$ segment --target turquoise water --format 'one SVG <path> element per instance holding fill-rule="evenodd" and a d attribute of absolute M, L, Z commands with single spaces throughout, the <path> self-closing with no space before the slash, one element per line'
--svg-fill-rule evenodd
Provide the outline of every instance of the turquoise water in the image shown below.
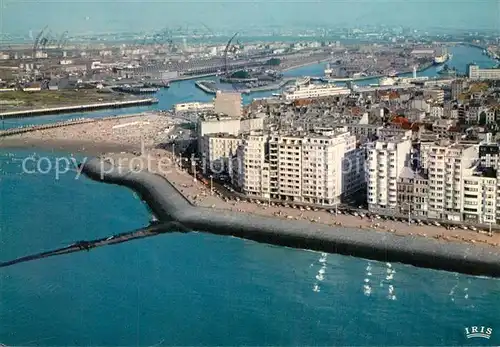
<path fill-rule="evenodd" d="M 110 247 L 22 264 L 0 270 L 0 342 L 10 345 L 37 346 L 149 346 L 161 343 L 165 345 L 458 345 L 479 342 L 465 339 L 463 328 L 470 325 L 499 326 L 500 281 L 392 264 L 393 278 L 387 281 L 388 264 L 336 255 L 322 257 L 320 253 L 269 246 L 232 238 L 193 233 L 161 236 Z M 2 198 L 0 261 L 69 244 L 77 240 L 97 238 L 147 225 L 149 213 L 130 191 L 119 187 L 95 183 L 82 177 L 75 181 L 75 173 L 68 173 L 55 180 L 53 171 L 46 174 L 22 174 L 22 158 L 31 155 L 31 151 L 20 151 L 10 155 L 4 152 L 0 157 Z M 373 290 L 369 296 L 364 293 L 365 278 Z M 500 344 L 500 336 L 494 335 L 487 345 Z M 395 300 L 389 298 L 389 284 L 394 287 Z M 315 278 L 324 264 L 324 280 Z M 55 158 L 59 154 L 38 153 Z M 317 284 L 320 292 L 312 291 Z"/>
<path fill-rule="evenodd" d="M 500 345 L 500 281 L 416 268 L 399 264 L 387 264 L 349 257 L 269 246 L 233 238 L 194 233 L 165 235 L 100 249 L 37 261 L 0 269 L 0 344 L 29 346 L 278 345 Z M 32 155 L 32 151 L 0 152 L 0 261 L 71 244 L 77 240 L 97 238 L 142 227 L 147 224 L 150 216 L 145 206 L 128 189 L 96 183 L 70 172 L 56 179 L 54 169 L 46 174 L 22 174 L 22 159 Z M 189 100 L 211 99 L 184 81 L 161 92 L 159 107 L 163 108 L 190 94 Z M 491 340 L 465 339 L 464 328 L 473 325 L 493 327 Z M 37 153 L 55 159 L 59 153 Z M 392 279 L 386 275 L 390 269 L 396 270 Z"/>

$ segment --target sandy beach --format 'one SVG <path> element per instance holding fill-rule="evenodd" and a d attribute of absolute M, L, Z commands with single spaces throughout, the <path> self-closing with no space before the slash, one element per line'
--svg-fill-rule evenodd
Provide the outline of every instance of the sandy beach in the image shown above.
<path fill-rule="evenodd" d="M 184 195 L 194 204 L 198 206 L 229 211 L 241 211 L 279 218 L 297 220 L 308 220 L 312 222 L 347 227 L 358 232 L 369 232 L 374 229 L 393 233 L 402 236 L 410 235 L 431 238 L 446 242 L 464 242 L 474 244 L 500 245 L 500 233 L 493 233 L 492 237 L 483 232 L 458 229 L 454 230 L 428 225 L 423 226 L 388 220 L 363 218 L 344 214 L 335 214 L 322 210 L 310 210 L 246 202 L 229 200 L 215 192 L 211 192 L 210 188 L 184 171 L 176 167 L 171 153 L 154 147 L 164 136 L 166 131 L 176 122 L 164 116 L 150 115 L 123 119 L 106 120 L 88 124 L 78 125 L 33 132 L 4 138 L 0 142 L 0 148 L 38 148 L 46 150 L 55 150 L 59 152 L 80 153 L 90 155 L 103 155 L 120 163 L 130 168 L 129 161 L 134 158 L 133 166 L 145 168 L 163 175 Z M 136 157 L 142 146 L 144 151 L 142 157 Z"/>

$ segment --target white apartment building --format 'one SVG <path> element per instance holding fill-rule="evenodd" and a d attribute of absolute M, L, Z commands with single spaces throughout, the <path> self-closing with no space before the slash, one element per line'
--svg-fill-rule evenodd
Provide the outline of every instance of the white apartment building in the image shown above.
<path fill-rule="evenodd" d="M 227 134 L 235 136 L 257 130 L 262 130 L 264 127 L 264 118 L 254 118 L 242 119 L 229 117 L 211 116 L 206 116 L 204 117 L 200 117 L 197 124 L 198 146 L 198 150 L 201 154 L 203 151 L 203 137 L 209 134 Z"/>
<path fill-rule="evenodd" d="M 430 100 L 424 99 L 415 99 L 411 101 L 410 104 L 409 108 L 412 109 L 418 109 L 423 111 L 426 113 L 430 113 L 431 103 L 430 105 Z"/>
<path fill-rule="evenodd" d="M 473 64 L 469 64 L 468 69 L 468 77 L 473 80 L 495 80 L 500 79 L 500 69 L 496 68 L 489 68 L 483 69 L 478 66 Z"/>
<path fill-rule="evenodd" d="M 462 193 L 465 187 L 465 177 L 469 169 L 472 167 L 479 157 L 478 146 L 474 145 L 455 143 L 451 144 L 444 140 L 439 143 L 430 146 L 428 154 L 429 195 L 428 218 L 445 219 L 452 221 L 461 221 L 464 207 L 464 201 Z"/>
<path fill-rule="evenodd" d="M 368 205 L 370 211 L 379 211 L 396 210 L 398 206 L 397 195 L 397 184 L 399 176 L 404 169 L 410 162 L 411 150 L 412 146 L 411 137 L 403 137 L 382 139 L 369 144 L 367 150 L 368 154 L 367 161 L 366 170 L 368 190 Z"/>
<path fill-rule="evenodd" d="M 497 217 L 497 177 L 484 177 L 481 173 L 476 171 L 476 168 L 472 168 L 464 170 L 463 181 L 463 189 L 461 197 L 463 202 L 462 221 L 483 224 L 496 223 Z"/>
<path fill-rule="evenodd" d="M 437 119 L 432 125 L 432 130 L 433 132 L 442 136 L 448 136 L 449 134 L 449 129 L 457 123 L 453 120 L 447 119 Z"/>
<path fill-rule="evenodd" d="M 202 139 L 201 153 L 206 168 L 213 174 L 225 174 L 229 169 L 229 159 L 236 156 L 237 148 L 243 142 L 242 138 L 234 135 L 219 133 L 221 134 L 211 134 L 203 136 Z"/>
<path fill-rule="evenodd" d="M 362 149 L 356 149 L 356 137 L 344 129 L 340 131 L 332 131 L 321 134 L 293 135 L 250 135 L 244 141 L 238 154 L 241 170 L 237 173 L 241 176 L 236 180 L 245 194 L 263 198 L 268 198 L 300 203 L 309 203 L 334 206 L 339 203 L 342 196 L 347 196 L 360 189 L 364 183 L 364 153 Z"/>
<path fill-rule="evenodd" d="M 434 105 L 435 106 L 431 106 L 430 113 L 431 118 L 438 119 L 442 119 L 444 115 L 444 109 L 443 107 Z"/>
<path fill-rule="evenodd" d="M 428 97 L 432 98 L 433 101 L 437 103 L 442 104 L 444 100 L 444 91 L 441 89 L 427 89 L 422 93 L 424 93 L 424 97 Z"/>

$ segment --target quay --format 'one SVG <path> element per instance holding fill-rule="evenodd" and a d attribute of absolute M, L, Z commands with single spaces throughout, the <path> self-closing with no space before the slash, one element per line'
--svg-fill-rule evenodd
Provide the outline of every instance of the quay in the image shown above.
<path fill-rule="evenodd" d="M 58 107 L 27 110 L 15 111 L 0 113 L 0 118 L 17 118 L 34 116 L 51 114 L 66 113 L 88 111 L 110 108 L 122 108 L 136 106 L 157 104 L 159 101 L 155 98 L 145 98 L 147 99 L 142 99 L 112 102 L 100 103 L 84 105 L 66 106 Z"/>
<path fill-rule="evenodd" d="M 373 230 L 360 232 L 345 228 L 303 221 L 292 221 L 241 212 L 230 213 L 192 205 L 168 180 L 158 175 L 146 172 L 125 172 L 95 157 L 81 166 L 82 173 L 94 180 L 124 186 L 134 190 L 149 207 L 159 221 L 158 226 L 164 225 L 167 232 L 172 228 L 167 224 L 173 221 L 179 223 L 184 229 L 224 236 L 231 236 L 268 244 L 340 254 L 387 262 L 397 262 L 422 267 L 474 275 L 483 275 L 500 278 L 500 251 L 497 247 L 456 243 L 444 243 L 437 240 L 408 236 L 401 236 Z"/>

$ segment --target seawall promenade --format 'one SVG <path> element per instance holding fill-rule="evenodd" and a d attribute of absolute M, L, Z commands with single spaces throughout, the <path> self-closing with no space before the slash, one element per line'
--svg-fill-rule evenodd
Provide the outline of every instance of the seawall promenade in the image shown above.
<path fill-rule="evenodd" d="M 410 236 L 400 236 L 375 230 L 359 232 L 352 229 L 332 226 L 300 220 L 292 221 L 241 212 L 229 213 L 208 208 L 194 206 L 166 179 L 156 174 L 145 172 L 130 172 L 126 170 L 119 170 L 115 167 L 98 159 L 93 159 L 82 165 L 82 172 L 90 178 L 99 181 L 125 186 L 135 191 L 158 218 L 160 223 L 175 221 L 190 230 L 237 237 L 269 244 L 348 255 L 381 261 L 398 262 L 423 267 L 477 275 L 500 277 L 500 249 L 490 246 L 447 242 Z"/>
<path fill-rule="evenodd" d="M 14 111 L 0 113 L 0 118 L 12 118 L 27 117 L 41 115 L 64 113 L 87 111 L 110 108 L 120 108 L 145 105 L 150 105 L 158 103 L 158 100 L 154 98 L 145 98 L 147 99 L 142 99 L 122 101 L 111 102 L 90 104 L 84 105 L 64 106 L 58 107 L 37 109 Z"/>

